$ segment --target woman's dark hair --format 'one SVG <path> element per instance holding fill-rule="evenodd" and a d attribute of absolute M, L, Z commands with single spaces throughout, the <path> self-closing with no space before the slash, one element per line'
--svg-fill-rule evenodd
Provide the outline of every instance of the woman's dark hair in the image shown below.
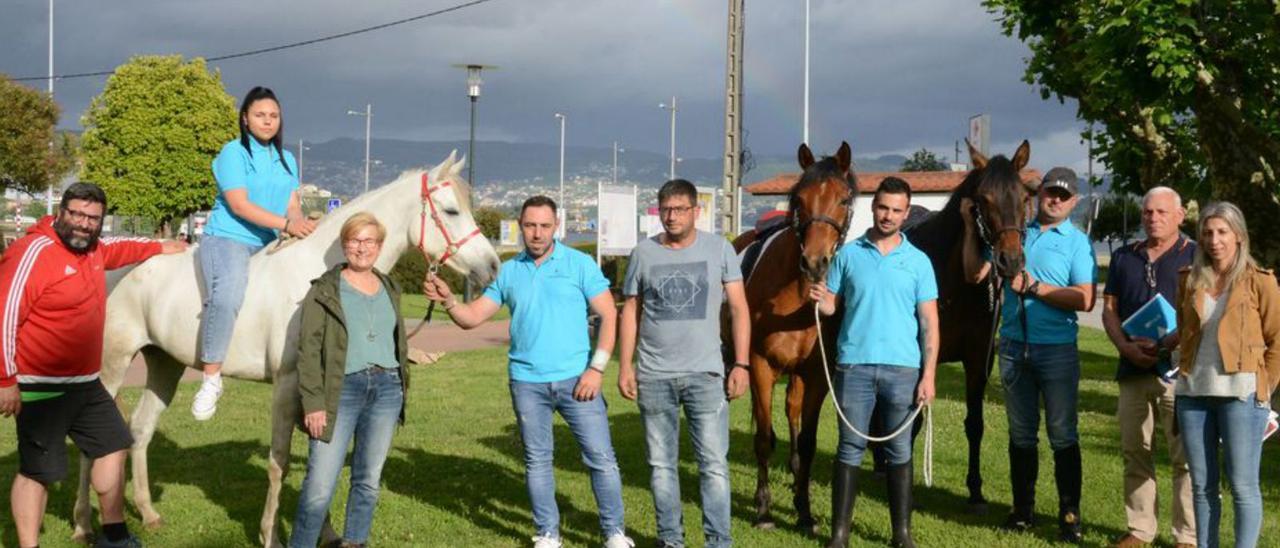
<path fill-rule="evenodd" d="M 241 104 L 239 115 L 240 142 L 247 152 L 252 156 L 252 150 L 249 139 L 253 138 L 246 121 L 247 114 L 252 104 L 260 100 L 268 99 L 280 104 L 274 93 L 270 88 L 255 86 L 246 95 Z M 287 172 L 293 175 L 284 157 L 282 145 L 283 141 L 283 114 L 281 116 L 276 135 L 269 141 L 269 145 L 275 148 L 282 164 Z"/>

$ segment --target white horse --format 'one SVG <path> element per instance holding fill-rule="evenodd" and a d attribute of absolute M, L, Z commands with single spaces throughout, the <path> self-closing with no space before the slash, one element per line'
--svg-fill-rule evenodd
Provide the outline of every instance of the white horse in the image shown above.
<path fill-rule="evenodd" d="M 483 287 L 495 277 L 501 262 L 485 237 L 466 238 L 479 232 L 471 213 L 468 185 L 459 175 L 464 163 L 452 155 L 430 171 L 407 171 L 395 181 L 358 198 L 326 216 L 311 235 L 273 253 L 259 252 L 249 262 L 249 283 L 222 371 L 226 376 L 274 383 L 271 447 L 268 463 L 269 486 L 260 525 L 260 540 L 264 546 L 278 546 L 276 518 L 282 481 L 289 467 L 290 445 L 298 409 L 296 360 L 300 305 L 313 279 L 344 259 L 338 234 L 344 221 L 359 210 L 373 213 L 387 228 L 387 237 L 376 267 L 387 273 L 403 253 L 416 246 L 432 260 L 445 259 L 444 264 Z M 147 528 L 159 527 L 162 518 L 152 505 L 148 476 L 147 449 L 160 415 L 171 402 L 184 369 L 198 367 L 197 342 L 203 290 L 195 255 L 199 247 L 182 254 L 155 257 L 136 267 L 110 277 L 101 381 L 115 395 L 133 358 L 141 350 L 147 366 L 147 387 L 129 423 L 135 442 L 131 452 L 135 504 Z M 92 529 L 88 492 L 88 459 L 82 459 L 80 486 L 75 509 L 75 538 L 83 540 Z"/>

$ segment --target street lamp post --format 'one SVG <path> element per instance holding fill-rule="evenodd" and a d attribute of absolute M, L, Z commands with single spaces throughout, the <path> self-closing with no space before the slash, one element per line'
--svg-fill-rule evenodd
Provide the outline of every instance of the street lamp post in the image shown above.
<path fill-rule="evenodd" d="M 365 161 L 364 191 L 366 194 L 369 190 L 370 164 L 370 152 L 371 120 L 372 116 L 371 109 L 371 104 L 367 104 L 365 112 L 360 112 L 352 110 L 347 110 L 347 115 L 358 116 L 362 116 L 366 118 Z"/>
<path fill-rule="evenodd" d="M 618 185 L 618 154 L 621 152 L 625 153 L 625 149 L 619 148 L 617 141 L 613 141 L 613 158 L 612 179 L 613 185 Z"/>
<path fill-rule="evenodd" d="M 553 116 L 559 120 L 560 137 L 559 144 L 559 194 L 560 210 L 564 211 L 566 207 L 564 193 L 565 163 L 565 132 L 566 114 L 556 112 Z"/>
<path fill-rule="evenodd" d="M 54 29 L 54 5 L 53 0 L 49 0 L 48 5 L 49 10 L 48 25 L 48 73 L 47 86 L 50 99 L 53 100 L 54 96 L 53 57 Z M 53 210 L 55 181 L 49 181 L 49 185 L 47 189 L 46 214 L 52 215 Z M 51 150 L 55 148 L 56 139 L 52 139 L 49 144 Z"/>
<path fill-rule="evenodd" d="M 669 179 L 676 179 L 676 150 L 675 146 L 676 138 L 676 117 L 677 107 L 676 98 L 673 94 L 670 104 L 660 102 L 659 107 L 670 111 L 671 115 L 670 128 L 670 166 Z"/>
<path fill-rule="evenodd" d="M 305 145 L 303 139 L 299 139 L 297 164 L 298 170 L 297 176 L 300 185 L 304 183 L 303 176 L 303 152 L 310 149 Z"/>
<path fill-rule="evenodd" d="M 492 70 L 499 67 L 492 65 L 470 64 L 453 64 L 454 68 L 463 68 L 467 70 L 467 93 L 470 100 L 470 133 L 467 159 L 468 173 L 467 177 L 468 181 L 474 184 L 474 173 L 475 159 L 474 152 L 476 117 L 476 105 L 481 92 L 481 86 L 483 82 L 481 78 L 481 71 L 487 69 Z"/>

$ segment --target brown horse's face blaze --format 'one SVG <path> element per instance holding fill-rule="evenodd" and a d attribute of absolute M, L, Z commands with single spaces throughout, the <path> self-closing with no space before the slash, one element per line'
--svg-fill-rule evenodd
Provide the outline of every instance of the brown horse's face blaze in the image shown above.
<path fill-rule="evenodd" d="M 810 283 L 824 281 L 836 251 L 842 242 L 843 231 L 847 231 L 850 210 L 853 205 L 853 194 L 848 183 L 838 178 L 831 178 L 802 190 L 797 196 L 796 222 L 800 231 L 797 236 L 801 243 L 802 255 L 800 265 L 801 272 Z"/>
<path fill-rule="evenodd" d="M 1022 240 L 1027 219 L 1027 211 L 1033 196 L 1023 184 L 1016 184 L 1003 191 L 988 187 L 995 185 L 985 185 L 976 191 L 973 201 L 978 211 L 974 221 L 984 223 L 986 237 L 991 241 L 983 243 L 991 245 L 991 260 L 997 274 L 1008 280 L 1023 270 L 1025 263 Z"/>

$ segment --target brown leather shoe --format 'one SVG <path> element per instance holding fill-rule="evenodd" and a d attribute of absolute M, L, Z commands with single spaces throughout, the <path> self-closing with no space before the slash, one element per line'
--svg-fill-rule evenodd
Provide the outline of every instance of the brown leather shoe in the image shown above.
<path fill-rule="evenodd" d="M 1112 545 L 1113 548 L 1142 548 L 1150 546 L 1150 543 L 1143 541 L 1137 537 L 1130 533 L 1115 541 Z M 1181 548 L 1185 545 L 1178 545 L 1178 548 Z"/>

